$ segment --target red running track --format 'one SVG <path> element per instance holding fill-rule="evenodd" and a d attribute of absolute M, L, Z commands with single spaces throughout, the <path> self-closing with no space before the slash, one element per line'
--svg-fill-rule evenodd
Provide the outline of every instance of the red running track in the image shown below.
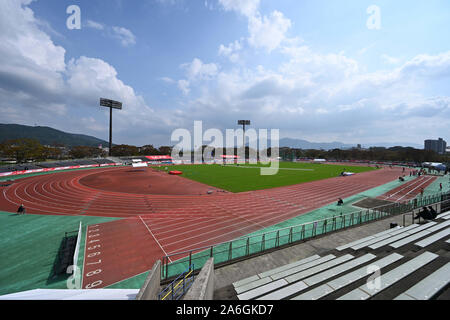
<path fill-rule="evenodd" d="M 407 202 L 415 198 L 423 190 L 436 180 L 436 177 L 428 176 L 422 176 L 403 184 L 400 186 L 376 198 L 383 200 L 386 200 L 394 202 Z"/>
<path fill-rule="evenodd" d="M 97 189 L 84 185 L 79 181 L 90 175 L 99 173 L 106 175 L 125 168 L 110 168 L 96 170 L 67 172 L 31 177 L 19 180 L 10 186 L 3 189 L 0 199 L 0 210 L 15 212 L 18 206 L 23 203 L 30 214 L 80 215 L 120 217 L 124 219 L 88 227 L 86 237 L 85 264 L 83 271 L 83 288 L 102 288 L 147 271 L 152 268 L 155 261 L 168 254 L 229 241 L 300 215 L 334 202 L 339 198 L 345 198 L 397 179 L 401 172 L 400 168 L 384 169 L 362 173 L 348 177 L 340 177 L 272 189 L 239 193 L 237 194 L 217 192 L 211 195 L 155 195 L 119 192 Z M 170 176 L 179 180 L 180 185 L 191 181 L 177 176 Z"/>

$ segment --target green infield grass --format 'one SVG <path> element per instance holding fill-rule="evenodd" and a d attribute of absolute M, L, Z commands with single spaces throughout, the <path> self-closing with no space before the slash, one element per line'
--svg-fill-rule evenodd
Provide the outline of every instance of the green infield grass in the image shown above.
<path fill-rule="evenodd" d="M 268 165 L 256 164 L 235 164 L 221 165 L 217 164 L 189 165 L 163 166 L 155 168 L 159 170 L 178 170 L 183 172 L 183 177 L 234 193 L 256 190 L 268 189 L 278 187 L 292 185 L 335 177 L 339 176 L 344 171 L 358 173 L 374 170 L 377 170 L 373 167 L 363 166 L 350 166 L 308 163 L 280 162 L 277 174 L 266 176 L 261 175 L 261 167 L 268 167 Z"/>

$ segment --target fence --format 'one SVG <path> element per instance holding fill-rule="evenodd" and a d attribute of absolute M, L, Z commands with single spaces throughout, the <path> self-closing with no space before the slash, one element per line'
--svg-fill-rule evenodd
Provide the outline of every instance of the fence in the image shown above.
<path fill-rule="evenodd" d="M 414 209 L 443 202 L 450 206 L 450 193 L 440 193 L 430 196 L 417 198 L 408 202 L 391 204 L 373 208 L 358 211 L 343 215 L 336 216 L 299 225 L 247 237 L 240 238 L 228 242 L 202 247 L 187 251 L 180 252 L 168 255 L 162 258 L 161 280 L 166 280 L 181 273 L 189 266 L 194 264 L 199 270 L 209 258 L 214 257 L 215 265 L 227 263 L 269 250 L 283 246 L 292 244 L 321 235 L 350 227 L 396 215 L 402 214 L 413 211 Z"/>

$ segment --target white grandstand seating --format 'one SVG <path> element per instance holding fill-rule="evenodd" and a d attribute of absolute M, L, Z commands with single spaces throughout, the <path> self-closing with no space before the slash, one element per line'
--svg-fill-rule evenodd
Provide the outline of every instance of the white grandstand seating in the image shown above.
<path fill-rule="evenodd" d="M 423 248 L 441 239 L 450 235 L 450 228 L 448 228 L 444 230 L 431 236 L 416 243 L 414 244 L 416 245 Z"/>
<path fill-rule="evenodd" d="M 313 275 L 299 282 L 290 285 L 274 292 L 256 299 L 258 300 L 271 300 L 282 299 L 297 293 L 314 285 L 324 281 L 358 266 L 376 258 L 376 256 L 371 254 L 367 254 L 363 256 L 342 264 L 330 269 Z"/>
<path fill-rule="evenodd" d="M 275 280 L 287 277 L 287 276 L 300 272 L 309 268 L 314 267 L 320 264 L 324 263 L 337 257 L 331 254 L 318 259 L 313 261 L 294 268 L 289 269 L 275 274 L 270 277 Z"/>
<path fill-rule="evenodd" d="M 274 281 L 278 284 L 282 285 L 284 284 L 288 284 L 286 280 L 282 279 L 286 276 L 296 272 L 299 272 L 330 260 L 336 258 L 334 255 L 328 255 L 321 258 L 317 258 L 316 256 L 310 257 L 289 265 L 287 265 L 291 267 L 284 269 L 278 268 L 273 270 L 281 270 L 276 272 L 270 276 L 266 276 L 262 278 L 256 276 L 242 280 L 233 284 L 237 293 L 239 299 L 247 300 L 260 295 L 266 292 L 273 290 L 271 285 Z M 277 280 L 283 280 L 282 282 L 278 282 Z M 292 267 L 293 264 L 297 264 L 296 266 Z"/>
<path fill-rule="evenodd" d="M 329 294 L 361 279 L 369 275 L 367 265 L 331 281 L 327 282 L 327 283 L 293 298 L 292 300 L 316 300 L 321 298 Z M 404 257 L 398 253 L 394 253 L 390 255 L 376 261 L 370 264 L 371 265 L 376 266 L 381 269 L 389 265 L 398 261 Z"/>
<path fill-rule="evenodd" d="M 405 283 L 408 290 L 395 298 L 399 300 L 424 300 L 432 298 L 448 285 L 450 281 L 450 262 L 437 270 L 432 271 L 434 265 L 441 264 L 438 253 L 434 247 L 419 252 L 411 246 L 409 251 L 404 251 L 400 254 L 394 250 L 409 244 L 424 248 L 441 240 L 450 243 L 450 239 L 446 239 L 450 234 L 450 221 L 440 220 L 450 218 L 450 211 L 440 215 L 437 220 L 419 224 L 414 224 L 407 227 L 397 227 L 336 247 L 337 252 L 352 248 L 355 253 L 338 256 L 331 254 L 321 257 L 317 255 L 267 271 L 233 283 L 238 299 L 243 300 L 255 299 L 260 300 L 279 300 L 288 298 L 292 300 L 315 300 L 325 298 L 331 294 L 334 299 L 339 293 L 338 300 L 363 300 L 370 299 L 380 293 L 384 293 L 390 287 L 400 282 Z M 420 270 L 423 276 L 423 267 L 430 264 L 425 270 L 431 274 L 416 284 L 414 278 L 409 276 Z M 380 270 L 390 265 L 396 266 L 392 270 L 384 271 L 376 280 L 368 277 L 375 272 L 369 266 Z M 360 285 L 366 277 L 370 282 Z M 368 253 L 367 248 L 374 249 L 373 253 Z M 342 289 L 343 293 L 337 292 Z"/>
<path fill-rule="evenodd" d="M 356 245 L 360 244 L 378 237 L 380 237 L 386 234 L 389 234 L 394 231 L 400 229 L 402 229 L 402 227 L 397 227 L 395 228 L 386 230 L 386 231 L 381 232 L 374 235 L 363 238 L 349 243 L 336 248 L 336 250 L 341 251 L 349 248 Z"/>
<path fill-rule="evenodd" d="M 360 249 L 382 241 L 387 239 L 391 239 L 393 236 L 397 236 L 402 234 L 406 234 L 408 232 L 413 231 L 420 226 L 415 224 L 412 225 L 405 228 L 401 228 L 393 231 L 389 233 L 362 243 L 356 245 L 351 247 L 351 249 L 355 250 L 359 250 Z"/>
<path fill-rule="evenodd" d="M 289 283 L 292 283 L 305 278 L 322 271 L 347 261 L 354 258 L 355 257 L 349 254 L 348 254 L 343 256 L 342 256 L 329 261 L 312 268 L 305 270 L 301 272 L 290 275 L 285 278 Z"/>
<path fill-rule="evenodd" d="M 379 286 L 374 285 L 370 286 L 365 284 L 354 290 L 338 298 L 338 300 L 365 300 L 375 295 L 396 283 L 405 277 L 411 274 L 432 261 L 439 256 L 435 254 L 430 252 L 425 252 L 418 256 L 396 268 L 384 274 L 378 278 L 379 282 Z"/>
<path fill-rule="evenodd" d="M 433 226 L 436 225 L 436 222 L 429 222 L 425 224 L 415 228 L 386 239 L 379 242 L 374 243 L 368 246 L 371 249 L 377 249 L 384 246 L 389 245 L 389 244 L 397 241 L 410 236 Z"/>
<path fill-rule="evenodd" d="M 448 211 L 443 213 L 442 213 L 437 216 L 437 218 L 443 218 L 450 217 L 450 211 Z"/>
<path fill-rule="evenodd" d="M 450 263 L 448 263 L 418 283 L 402 294 L 395 298 L 395 300 L 427 300 L 431 299 L 434 295 L 446 286 L 450 281 L 450 276 L 449 278 L 450 270 Z"/>
<path fill-rule="evenodd" d="M 312 266 L 316 263 L 320 263 L 329 260 L 335 257 L 331 255 L 323 258 L 317 255 L 312 256 L 293 263 L 285 265 L 281 267 L 267 271 L 251 277 L 233 283 L 234 288 L 238 294 L 250 290 L 259 286 L 259 283 L 265 284 L 274 280 L 270 276 L 302 265 L 306 268 Z M 310 262 L 320 259 L 320 260 L 312 263 Z M 298 269 L 302 271 L 302 268 Z"/>
<path fill-rule="evenodd" d="M 389 245 L 394 248 L 398 248 L 419 239 L 427 236 L 434 232 L 447 227 L 450 225 L 450 221 L 446 221 L 448 222 L 441 223 L 417 233 L 390 244 Z M 429 238 L 432 241 L 426 241 L 425 242 L 426 238 L 423 243 L 425 244 L 426 242 L 426 245 L 421 245 L 419 246 L 424 247 L 448 235 L 448 232 L 445 234 L 446 229 L 445 231 L 444 229 L 443 235 L 439 237 L 437 237 L 434 235 Z M 446 230 L 450 232 L 450 228 Z"/>

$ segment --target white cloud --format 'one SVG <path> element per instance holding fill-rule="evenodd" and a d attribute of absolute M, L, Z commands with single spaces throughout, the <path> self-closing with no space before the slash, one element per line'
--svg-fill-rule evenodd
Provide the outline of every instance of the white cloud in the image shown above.
<path fill-rule="evenodd" d="M 242 49 L 242 42 L 241 44 L 242 38 L 241 40 L 237 40 L 225 47 L 222 43 L 219 48 L 219 55 L 222 56 L 228 57 L 229 60 L 234 63 L 238 62 L 240 57 L 238 52 Z"/>
<path fill-rule="evenodd" d="M 169 84 L 173 84 L 177 82 L 173 79 L 169 77 L 161 77 L 160 80 L 164 82 Z"/>
<path fill-rule="evenodd" d="M 182 91 L 184 95 L 188 95 L 190 92 L 190 87 L 189 89 L 190 83 L 186 80 L 183 79 L 178 81 L 178 88 Z"/>
<path fill-rule="evenodd" d="M 381 58 L 385 63 L 390 64 L 397 64 L 401 61 L 400 60 L 399 58 L 392 57 L 386 54 L 382 54 L 381 57 Z"/>
<path fill-rule="evenodd" d="M 250 17 L 256 14 L 259 8 L 260 4 L 260 0 L 219 0 L 219 2 L 223 7 L 226 11 L 235 11 L 245 16 Z"/>
<path fill-rule="evenodd" d="M 106 27 L 102 24 L 101 23 L 90 20 L 87 20 L 86 25 L 86 27 L 95 29 L 100 30 L 104 30 L 105 28 Z"/>
<path fill-rule="evenodd" d="M 286 39 L 286 33 L 291 26 L 291 21 L 285 17 L 280 11 L 273 11 L 269 17 L 256 15 L 249 18 L 249 30 L 250 36 L 248 40 L 249 44 L 257 48 L 265 48 L 270 52 L 279 47 L 282 42 Z"/>
<path fill-rule="evenodd" d="M 126 47 L 131 45 L 135 45 L 136 43 L 136 38 L 134 34 L 128 29 L 121 27 L 113 26 L 112 28 L 113 32 L 113 36 L 119 40 L 122 45 Z"/>
<path fill-rule="evenodd" d="M 186 70 L 186 73 L 189 80 L 209 80 L 213 78 L 217 75 L 219 68 L 217 64 L 213 63 L 206 64 L 196 57 L 192 62 L 181 65 L 181 68 Z"/>
<path fill-rule="evenodd" d="M 40 24 L 34 17 L 32 10 L 25 6 L 29 1 L 4 0 L 0 13 L 0 91 L 0 110 L 2 110 L 2 121 L 17 123 L 46 125 L 71 132 L 97 135 L 105 127 L 103 115 L 106 111 L 100 113 L 99 98 L 106 97 L 122 101 L 124 106 L 120 113 L 120 117 L 115 118 L 116 136 L 117 142 L 131 143 L 125 139 L 135 139 L 136 143 L 148 142 L 142 134 L 142 129 L 151 127 L 156 132 L 167 132 L 169 124 L 176 124 L 176 118 L 165 117 L 162 112 L 156 113 L 134 89 L 119 79 L 116 69 L 101 59 L 86 57 L 73 58 L 65 64 L 65 49 L 55 45 L 49 36 L 39 29 Z"/>
<path fill-rule="evenodd" d="M 238 12 L 248 18 L 248 29 L 249 33 L 248 42 L 253 48 L 263 48 L 270 52 L 278 48 L 283 41 L 288 40 L 286 34 L 292 25 L 291 21 L 280 12 L 275 10 L 268 16 L 262 15 L 259 10 L 260 4 L 260 0 L 219 0 L 219 2 L 225 10 Z M 230 47 L 222 46 L 218 49 L 225 53 L 231 54 Z M 231 58 L 236 60 L 237 56 L 236 55 Z M 238 50 L 232 50 L 235 52 Z"/>
<path fill-rule="evenodd" d="M 113 26 L 111 27 L 99 22 L 91 20 L 87 20 L 84 27 L 100 31 L 102 35 L 111 38 L 118 40 L 121 45 L 125 47 L 128 47 L 136 44 L 136 37 L 131 30 L 123 27 L 117 26 Z"/>

